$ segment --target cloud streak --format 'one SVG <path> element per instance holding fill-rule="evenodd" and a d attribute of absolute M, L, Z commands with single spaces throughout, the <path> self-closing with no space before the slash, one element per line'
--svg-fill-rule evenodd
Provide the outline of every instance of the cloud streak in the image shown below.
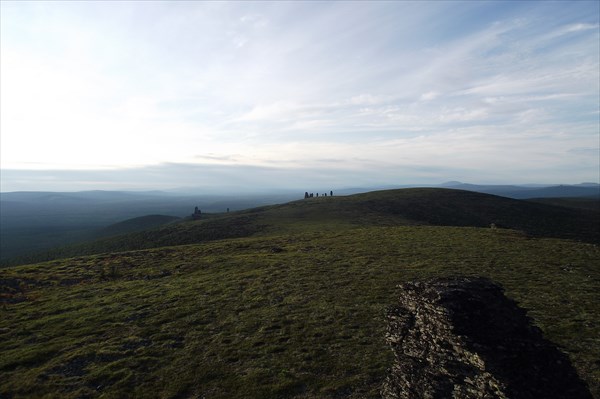
<path fill-rule="evenodd" d="M 68 3 L 2 2 L 1 170 L 118 170 L 139 170 L 170 164 L 210 166 L 225 164 L 241 170 L 250 167 L 303 171 L 303 178 L 328 168 L 337 181 L 353 184 L 350 172 L 387 183 L 415 182 L 414 168 L 436 170 L 438 181 L 462 179 L 471 181 L 550 182 L 599 181 L 599 156 L 592 151 L 573 150 L 598 148 L 598 122 L 600 15 L 597 2 L 486 2 L 367 3 L 345 2 L 294 3 L 155 2 L 147 3 Z M 338 169 L 323 159 L 344 159 Z"/>

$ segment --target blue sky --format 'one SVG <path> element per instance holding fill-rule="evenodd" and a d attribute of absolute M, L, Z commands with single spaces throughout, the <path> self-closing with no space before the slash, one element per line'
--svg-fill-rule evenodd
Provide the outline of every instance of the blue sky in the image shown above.
<path fill-rule="evenodd" d="M 295 187 L 313 184 L 327 188 L 386 184 L 433 183 L 456 180 L 478 183 L 571 183 L 600 181 L 600 3 L 596 1 L 547 2 L 543 1 L 321 2 L 125 2 L 29 2 L 1 1 L 1 190 L 160 189 L 184 186 Z"/>

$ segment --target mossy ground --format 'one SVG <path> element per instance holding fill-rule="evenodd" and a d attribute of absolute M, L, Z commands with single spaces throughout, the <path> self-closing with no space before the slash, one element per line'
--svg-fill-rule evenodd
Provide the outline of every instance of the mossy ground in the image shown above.
<path fill-rule="evenodd" d="M 600 397 L 600 251 L 596 245 L 546 238 L 530 238 L 513 230 L 459 227 L 395 226 L 317 228 L 308 225 L 304 232 L 298 223 L 295 231 L 254 237 L 61 260 L 0 270 L 0 284 L 6 305 L 0 312 L 0 397 L 32 397 L 267 398 L 376 397 L 393 354 L 384 341 L 384 309 L 395 303 L 395 286 L 403 281 L 434 276 L 461 275 L 484 275 L 505 286 L 506 294 L 526 308 L 548 338 L 562 347 L 596 396 Z"/>

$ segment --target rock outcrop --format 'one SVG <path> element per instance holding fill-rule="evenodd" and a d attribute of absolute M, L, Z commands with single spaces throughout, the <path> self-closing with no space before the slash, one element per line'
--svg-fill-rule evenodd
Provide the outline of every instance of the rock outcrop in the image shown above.
<path fill-rule="evenodd" d="M 578 377 L 568 358 L 551 343 L 543 338 L 540 330 L 532 324 L 525 311 L 505 296 L 501 287 L 484 278 L 454 278 L 405 283 L 400 286 L 399 305 L 389 310 L 387 316 L 389 322 L 387 339 L 395 355 L 394 364 L 382 388 L 383 399 L 444 399 L 455 398 L 518 399 L 593 398 L 586 386 Z"/>

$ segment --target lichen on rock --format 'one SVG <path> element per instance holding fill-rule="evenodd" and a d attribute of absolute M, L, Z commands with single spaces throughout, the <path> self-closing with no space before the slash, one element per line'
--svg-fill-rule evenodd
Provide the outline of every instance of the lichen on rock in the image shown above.
<path fill-rule="evenodd" d="M 506 296 L 500 286 L 485 278 L 458 277 L 405 283 L 399 286 L 399 304 L 387 311 L 388 329 L 386 340 L 391 346 L 395 356 L 394 363 L 383 385 L 381 393 L 384 399 L 469 399 L 474 398 L 497 399 L 562 398 L 567 399 L 592 398 L 591 394 L 570 363 L 568 357 L 543 337 L 540 329 L 534 326 L 524 310 Z"/>

